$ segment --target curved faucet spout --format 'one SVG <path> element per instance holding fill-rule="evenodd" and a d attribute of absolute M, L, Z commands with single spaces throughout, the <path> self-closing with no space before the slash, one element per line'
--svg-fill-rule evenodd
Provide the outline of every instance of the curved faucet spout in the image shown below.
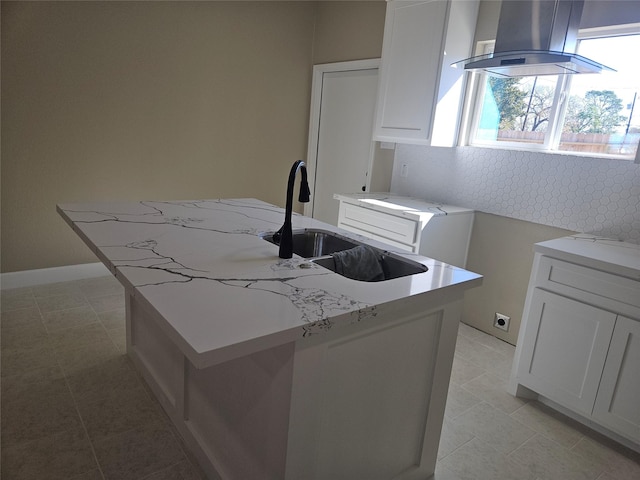
<path fill-rule="evenodd" d="M 293 209 L 293 193 L 296 174 L 299 168 L 301 171 L 302 177 L 300 185 L 299 202 L 306 203 L 310 201 L 310 191 L 307 179 L 307 172 L 305 163 L 301 160 L 297 160 L 292 166 L 289 175 L 287 189 L 285 220 L 284 224 L 274 237 L 280 237 L 279 242 L 279 257 L 287 259 L 292 258 L 293 254 L 292 215 Z"/>

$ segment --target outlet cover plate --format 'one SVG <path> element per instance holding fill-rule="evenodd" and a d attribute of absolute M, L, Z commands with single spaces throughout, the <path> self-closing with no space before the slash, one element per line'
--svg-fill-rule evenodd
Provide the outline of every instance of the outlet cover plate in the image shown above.
<path fill-rule="evenodd" d="M 494 327 L 500 329 L 504 331 L 508 331 L 509 329 L 510 321 L 510 317 L 506 315 L 502 314 L 496 312 L 494 318 Z"/>

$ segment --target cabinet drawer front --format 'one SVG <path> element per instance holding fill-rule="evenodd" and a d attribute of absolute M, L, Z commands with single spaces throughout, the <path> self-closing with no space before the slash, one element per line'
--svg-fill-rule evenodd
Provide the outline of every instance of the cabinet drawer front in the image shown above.
<path fill-rule="evenodd" d="M 566 287 L 593 294 L 638 307 L 640 303 L 640 282 L 604 272 L 543 256 L 540 260 L 540 264 L 537 285 L 546 288 L 567 292 L 561 288 Z"/>
<path fill-rule="evenodd" d="M 343 203 L 343 208 L 340 209 L 339 220 L 339 226 L 343 227 L 348 226 L 356 229 L 357 233 L 372 234 L 384 241 L 391 240 L 411 246 L 416 243 L 417 229 L 417 222 L 411 220 L 356 206 L 347 203 Z"/>
<path fill-rule="evenodd" d="M 367 236 L 367 237 L 381 242 L 394 247 L 399 250 L 407 251 L 411 253 L 417 253 L 417 247 L 394 241 L 387 238 L 381 237 L 370 232 L 363 232 L 363 231 L 340 222 L 337 226 L 351 232 L 358 234 Z"/>

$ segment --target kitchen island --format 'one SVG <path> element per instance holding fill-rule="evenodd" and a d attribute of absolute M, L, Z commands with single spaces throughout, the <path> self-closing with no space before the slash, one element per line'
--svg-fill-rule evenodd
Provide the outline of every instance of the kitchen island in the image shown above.
<path fill-rule="evenodd" d="M 364 282 L 348 279 L 298 256 L 288 259 L 278 258 L 278 247 L 262 239 L 265 233 L 276 231 L 283 223 L 283 209 L 254 199 L 212 200 L 58 205 L 59 213 L 125 287 L 127 322 L 127 351 L 210 478 L 237 479 L 391 479 L 428 478 L 434 471 L 464 290 L 480 285 L 481 276 L 416 254 L 397 252 L 400 256 L 428 267 L 426 272 L 379 282 Z M 293 228 L 339 229 L 304 216 L 293 215 Z M 340 234 L 385 250 L 390 247 L 341 230 Z"/>

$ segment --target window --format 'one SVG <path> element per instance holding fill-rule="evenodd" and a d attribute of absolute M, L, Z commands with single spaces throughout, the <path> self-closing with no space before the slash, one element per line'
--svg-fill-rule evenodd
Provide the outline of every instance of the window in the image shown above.
<path fill-rule="evenodd" d="M 621 33 L 611 29 L 597 29 L 597 36 L 592 29 L 591 35 L 582 33 L 577 53 L 611 67 L 618 71 L 599 74 L 573 75 L 548 75 L 532 77 L 499 78 L 482 74 L 476 75 L 476 91 L 475 110 L 469 134 L 469 144 L 543 151 L 561 151 L 584 155 L 592 155 L 631 159 L 636 158 L 640 134 L 640 64 L 634 60 L 635 52 L 640 51 L 640 25 L 636 25 Z"/>

